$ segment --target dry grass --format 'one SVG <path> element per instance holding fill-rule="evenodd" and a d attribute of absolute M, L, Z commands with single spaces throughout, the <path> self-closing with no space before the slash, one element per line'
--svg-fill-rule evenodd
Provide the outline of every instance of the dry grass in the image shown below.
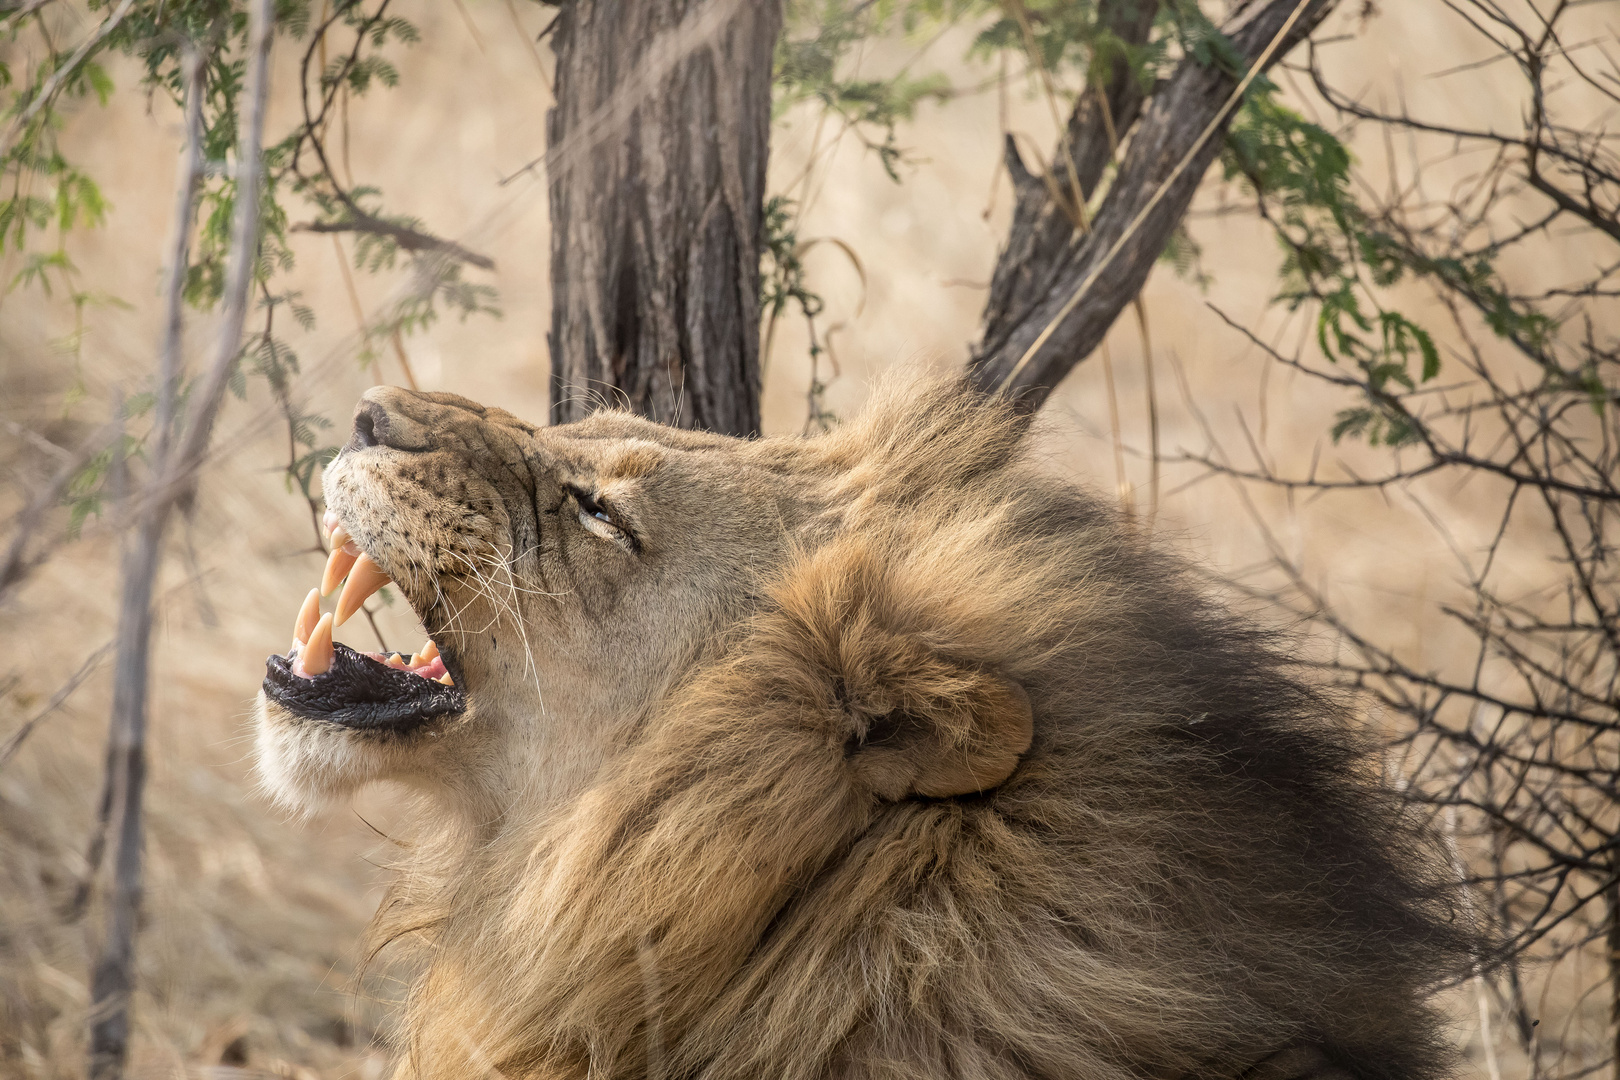
<path fill-rule="evenodd" d="M 385 1057 L 375 1044 L 397 984 L 384 972 L 357 986 L 354 944 L 375 900 L 388 846 L 355 814 L 286 822 L 253 794 L 244 734 L 264 655 L 283 648 L 298 601 L 318 570 L 306 514 L 275 474 L 282 444 L 263 388 L 228 408 L 197 516 L 179 536 L 163 582 L 154 689 L 149 865 L 137 1006 L 137 1075 L 174 1076 L 224 1064 L 262 1075 L 379 1077 Z M 357 103 L 351 153 L 356 181 L 381 185 L 391 205 L 496 258 L 505 319 L 447 323 L 405 344 L 419 380 L 538 419 L 544 415 L 547 236 L 542 182 L 493 183 L 541 147 L 548 92 L 504 0 L 466 0 L 476 40 L 451 4 L 405 3 L 431 43 L 399 57 L 404 88 Z M 859 250 L 865 284 L 832 244 L 809 254 L 813 282 L 828 298 L 828 322 L 849 321 L 835 342 L 843 373 L 827 397 L 835 414 L 854 412 L 874 371 L 918 354 L 952 365 L 965 358 L 1008 207 L 1004 178 L 994 199 L 1000 108 L 992 92 L 925 111 L 905 136 L 918 162 L 898 187 L 849 139 L 828 153 L 804 115 L 779 128 L 773 186 L 790 184 L 817 153 L 801 236 L 837 236 Z M 177 116 L 135 93 L 77 115 L 69 151 L 106 185 L 114 207 L 107 227 L 69 241 L 88 288 L 125 298 L 134 309 L 95 308 L 77 367 L 53 343 L 71 327 L 66 305 L 19 291 L 0 302 L 0 417 L 66 444 L 102 419 L 113 392 L 138 387 L 158 342 L 154 297 L 177 144 Z M 77 921 L 63 915 L 85 870 L 110 685 L 102 669 L 0 771 L 0 1074 L 39 1077 L 80 1075 L 88 960 L 100 923 L 95 904 Z M 1154 337 L 1164 447 L 1200 449 L 1204 438 L 1188 404 L 1195 402 L 1230 448 L 1253 444 L 1283 467 L 1307 464 L 1341 402 L 1320 387 L 1266 369 L 1266 362 L 1204 307 L 1207 298 L 1268 340 L 1294 341 L 1303 326 L 1268 307 L 1278 254 L 1249 219 L 1216 217 L 1196 223 L 1215 282 L 1207 294 L 1161 270 L 1144 292 Z M 1465 663 L 1467 645 L 1437 623 L 1434 604 L 1460 588 L 1446 542 L 1400 493 L 1290 506 L 1279 497 L 1258 500 L 1274 529 L 1342 608 L 1423 667 Z M 28 719 L 113 630 L 118 541 L 91 522 L 0 614 L 0 739 Z M 1471 47 L 1436 6 L 1400 3 L 1336 56 L 1356 85 L 1404 86 L 1408 103 L 1484 123 L 1517 123 L 1516 107 L 1483 72 L 1467 98 L 1423 76 L 1469 59 Z M 296 284 L 318 313 L 318 330 L 294 342 L 306 365 L 300 392 L 340 424 L 361 388 L 400 377 L 392 358 L 370 373 L 353 363 L 355 321 L 330 238 L 298 235 Z M 1167 466 L 1158 521 L 1220 571 L 1240 571 L 1264 557 L 1253 527 L 1226 486 Z M 1112 487 L 1112 433 L 1101 365 L 1085 364 L 1047 405 L 1054 467 Z M 1111 335 L 1130 481 L 1141 493 L 1149 475 L 1141 336 L 1128 318 Z M 801 330 L 789 319 L 777 331 L 764 405 L 771 430 L 800 429 L 807 376 Z M 1548 983 L 1543 1016 L 1578 1055 L 1601 1051 L 1603 1003 L 1567 1001 L 1573 979 Z M 1489 528 L 1489 510 L 1435 484 L 1424 491 L 1465 547 Z M 0 476 L 30 478 L 50 465 L 48 454 L 0 428 Z M 1047 105 L 1015 88 L 1006 103 L 1010 126 L 1050 144 Z M 1571 245 L 1550 249 L 1536 274 L 1571 277 L 1592 255 Z M 1514 554 L 1527 587 L 1544 579 L 1543 552 L 1528 544 Z M 1478 1051 L 1481 1031 L 1473 999 L 1460 1001 L 1458 1037 Z M 360 811 L 386 831 L 398 809 L 380 792 Z M 895 65 L 911 50 L 894 42 L 872 50 L 866 63 Z M 384 613 L 389 644 L 408 644 L 409 617 Z M 950 34 L 929 53 L 949 68 L 966 40 Z M 360 276 L 363 303 L 377 306 L 393 283 Z M 1368 174 L 1381 175 L 1382 147 L 1361 147 Z M 1524 1075 L 1499 1029 L 1504 1075 Z M 285 96 L 271 110 L 272 133 L 291 118 Z M 283 44 L 276 55 L 283 90 L 294 58 Z M 22 490 L 6 483 L 0 512 L 14 511 Z M 113 72 L 121 87 L 137 79 L 127 64 Z M 357 619 L 347 630 L 357 644 L 370 634 Z M 546 15 L 525 9 L 531 36 Z M 1379 455 L 1346 450 L 1363 467 Z M 63 405 L 76 383 L 86 399 Z"/>

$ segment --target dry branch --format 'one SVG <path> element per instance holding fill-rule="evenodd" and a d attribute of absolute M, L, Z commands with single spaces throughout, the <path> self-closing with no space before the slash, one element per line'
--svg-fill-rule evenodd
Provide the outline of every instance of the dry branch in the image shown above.
<path fill-rule="evenodd" d="M 0 770 L 4 768 L 24 742 L 41 723 L 58 709 L 101 664 L 112 647 L 113 642 L 108 642 L 91 653 L 74 673 L 60 686 L 47 703 L 16 729 L 0 747 Z"/>
<path fill-rule="evenodd" d="M 55 549 L 49 545 L 35 545 L 34 541 L 44 524 L 50 511 L 57 506 L 73 481 L 95 457 L 107 449 L 118 436 L 118 425 L 109 423 L 83 441 L 78 450 L 62 461 L 47 483 L 37 492 L 15 519 L 14 531 L 0 560 L 0 600 L 24 581 Z"/>
<path fill-rule="evenodd" d="M 412 253 L 430 252 L 491 271 L 496 267 L 493 259 L 472 251 L 453 241 L 447 240 L 364 213 L 352 204 L 345 204 L 349 217 L 338 221 L 318 221 L 294 226 L 292 230 L 316 233 L 357 233 L 380 236 L 392 240 L 399 248 Z"/>
<path fill-rule="evenodd" d="M 1007 240 L 997 260 L 985 309 L 984 342 L 1003 341 L 1018 322 L 1027 317 L 1064 258 L 1077 230 L 1089 226 L 1078 219 L 1115 155 L 1120 137 L 1136 123 L 1146 95 L 1126 56 L 1120 55 L 1085 89 L 1067 121 L 1054 161 L 1068 160 L 1068 168 L 1055 165 L 1046 179 L 1031 173 L 1019 153 L 1013 135 L 1007 135 L 1003 157 L 1013 184 L 1015 203 Z M 1097 11 L 1098 22 L 1128 46 L 1142 46 L 1148 41 L 1158 6 L 1157 0 L 1102 0 Z"/>

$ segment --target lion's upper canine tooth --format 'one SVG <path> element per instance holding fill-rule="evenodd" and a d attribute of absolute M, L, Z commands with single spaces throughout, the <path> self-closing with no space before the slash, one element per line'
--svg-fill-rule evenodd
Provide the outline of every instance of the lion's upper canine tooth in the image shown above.
<path fill-rule="evenodd" d="M 418 665 L 429 663 L 440 655 L 435 643 L 430 638 L 416 653 L 415 660 Z"/>
<path fill-rule="evenodd" d="M 308 594 L 295 621 L 294 638 L 300 644 L 307 643 L 310 635 L 321 614 L 319 607 L 320 589 L 311 589 Z"/>
<path fill-rule="evenodd" d="M 347 534 L 340 526 L 333 538 L 334 543 L 324 570 L 320 591 L 321 596 L 330 595 L 349 573 L 357 560 L 357 556 L 346 550 Z M 342 543 L 337 542 L 339 537 L 344 538 Z"/>
<path fill-rule="evenodd" d="M 362 553 L 354 563 L 337 605 L 335 623 L 341 625 L 362 607 L 364 602 L 379 589 L 390 582 L 391 578 L 379 568 L 369 555 Z"/>
<path fill-rule="evenodd" d="M 299 661 L 305 674 L 313 676 L 322 674 L 330 668 L 335 654 L 332 635 L 333 627 L 333 617 L 331 613 L 322 615 L 310 633 L 309 640 L 301 651 Z"/>

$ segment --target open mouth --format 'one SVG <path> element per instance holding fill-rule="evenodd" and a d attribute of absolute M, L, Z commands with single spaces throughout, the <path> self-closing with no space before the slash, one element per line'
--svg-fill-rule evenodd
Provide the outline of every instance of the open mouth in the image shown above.
<path fill-rule="evenodd" d="M 270 656 L 263 688 L 269 698 L 296 715 L 355 729 L 403 731 L 439 717 L 462 713 L 467 703 L 453 656 L 444 655 L 431 637 L 413 654 L 361 653 L 332 639 L 333 629 L 347 620 L 390 579 L 367 554 L 360 550 L 330 511 L 325 520 L 332 547 L 320 588 L 310 590 L 295 623 L 294 640 L 286 655 Z M 342 589 L 333 612 L 320 613 L 320 597 L 331 594 L 341 583 Z"/>

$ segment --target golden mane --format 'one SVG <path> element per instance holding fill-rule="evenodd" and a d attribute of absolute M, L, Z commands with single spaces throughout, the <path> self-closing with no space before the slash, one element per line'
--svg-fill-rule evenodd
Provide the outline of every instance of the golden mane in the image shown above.
<path fill-rule="evenodd" d="M 1447 1066 L 1426 990 L 1458 962 L 1462 941 L 1421 838 L 1361 759 L 1362 747 L 1327 700 L 1295 675 L 1275 639 L 1226 612 L 1173 556 L 1119 523 L 1105 505 L 1030 464 L 1023 417 L 952 384 L 885 388 L 860 418 L 824 437 L 735 444 L 752 462 L 821 493 L 787 560 L 767 572 L 757 601 L 693 662 L 580 793 L 557 806 L 512 805 L 478 837 L 453 828 L 422 837 L 372 928 L 373 948 L 409 935 L 427 943 L 424 974 L 410 995 L 403 1075 L 555 1078 L 1068 1077 L 1103 1079 L 1322 1075 L 1429 1080 Z"/>

